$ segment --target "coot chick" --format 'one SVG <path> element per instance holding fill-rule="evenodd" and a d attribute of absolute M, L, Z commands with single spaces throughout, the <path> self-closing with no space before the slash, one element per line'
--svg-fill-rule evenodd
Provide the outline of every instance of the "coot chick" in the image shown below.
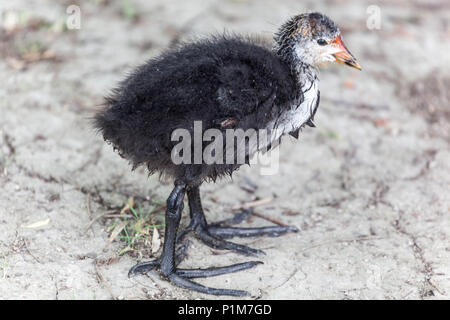
<path fill-rule="evenodd" d="M 229 175 L 244 163 L 249 163 L 249 159 L 257 150 L 272 148 L 282 135 L 289 134 L 297 138 L 300 129 L 306 125 L 314 127 L 313 119 L 319 104 L 318 67 L 331 62 L 338 61 L 358 69 L 362 69 L 342 42 L 340 30 L 332 20 L 319 12 L 296 15 L 284 23 L 275 35 L 273 48 L 268 48 L 263 42 L 253 38 L 236 36 L 218 36 L 172 48 L 134 70 L 113 92 L 106 100 L 106 107 L 95 116 L 95 125 L 105 138 L 122 156 L 130 161 L 134 168 L 144 164 L 151 173 L 157 172 L 174 177 L 174 187 L 168 199 L 165 217 L 165 237 L 162 254 L 158 259 L 138 264 L 131 269 L 129 274 L 142 273 L 157 268 L 166 279 L 178 286 L 209 294 L 238 296 L 247 295 L 247 291 L 205 287 L 189 279 L 193 278 L 214 276 L 250 268 L 262 262 L 254 261 L 223 267 L 200 269 L 177 269 L 176 242 L 188 231 L 193 231 L 199 239 L 213 248 L 230 250 L 247 255 L 258 255 L 261 251 L 223 239 L 235 236 L 246 237 L 264 235 L 277 236 L 290 231 L 298 231 L 295 227 L 236 228 L 217 225 L 209 225 L 206 221 L 201 203 L 199 187 L 204 181 L 215 181 L 218 177 Z M 174 161 L 174 157 L 179 151 L 174 151 L 179 142 L 173 135 L 178 129 L 195 137 L 195 124 L 201 124 L 201 133 L 214 129 L 225 136 L 225 130 L 265 130 L 269 133 L 259 146 L 245 146 L 217 144 L 213 155 L 231 150 L 244 152 L 244 162 L 237 162 L 234 155 L 231 161 Z M 177 232 L 183 208 L 183 200 L 187 193 L 191 221 L 186 230 L 177 237 Z M 202 154 L 207 144 L 202 139 L 199 150 L 195 140 L 179 153 L 191 160 L 196 151 Z"/>

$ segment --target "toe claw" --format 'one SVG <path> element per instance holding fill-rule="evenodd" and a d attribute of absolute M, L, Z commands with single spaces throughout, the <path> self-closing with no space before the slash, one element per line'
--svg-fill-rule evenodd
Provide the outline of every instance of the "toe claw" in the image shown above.
<path fill-rule="evenodd" d="M 129 278 L 134 275 L 139 274 L 146 273 L 152 270 L 158 266 L 159 266 L 160 262 L 158 261 L 150 261 L 146 262 L 143 262 L 135 265 L 129 270 L 128 275 Z"/>

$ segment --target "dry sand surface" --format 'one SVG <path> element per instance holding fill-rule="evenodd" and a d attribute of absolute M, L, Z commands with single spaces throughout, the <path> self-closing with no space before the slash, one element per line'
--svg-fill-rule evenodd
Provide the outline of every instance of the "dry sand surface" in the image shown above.
<path fill-rule="evenodd" d="M 285 136 L 280 151 L 280 167 L 277 175 L 262 176 L 256 167 L 243 167 L 230 179 L 203 186 L 204 203 L 210 222 L 232 217 L 232 207 L 256 199 L 273 198 L 270 202 L 255 208 L 255 212 L 299 227 L 302 231 L 278 238 L 236 239 L 268 253 L 258 258 L 265 263 L 251 270 L 197 281 L 209 286 L 250 290 L 252 299 L 448 299 L 450 295 L 450 126 L 449 90 L 450 86 L 450 4 L 447 0 L 381 1 L 295 1 L 291 0 L 153 1 L 50 1 L 1 0 L 0 37 L 0 299 L 177 299 L 216 298 L 178 288 L 160 279 L 156 272 L 128 279 L 127 270 L 138 261 L 150 258 L 135 251 L 120 254 L 127 244 L 118 237 L 110 243 L 112 225 L 118 221 L 108 217 L 99 218 L 87 229 L 91 220 L 104 213 L 117 214 L 131 196 L 147 211 L 150 201 L 163 203 L 171 188 L 170 182 L 147 176 L 143 169 L 131 173 L 130 168 L 90 127 L 89 118 L 105 95 L 133 67 L 156 55 L 164 48 L 179 41 L 224 31 L 257 34 L 270 40 L 273 32 L 288 16 L 310 10 L 325 12 L 340 25 L 347 45 L 363 66 L 362 72 L 339 65 L 329 67 L 320 73 L 322 100 L 316 119 L 317 128 L 304 129 L 299 140 Z M 214 252 L 190 235 L 191 245 L 183 267 L 201 267 L 231 264 L 255 259 L 228 252 Z M 73 2 L 81 8 L 81 29 L 66 30 L 66 8 Z M 381 28 L 371 30 L 366 26 L 368 5 L 378 5 L 381 11 Z M 253 216 L 242 225 L 255 226 L 270 225 L 269 221 Z"/>

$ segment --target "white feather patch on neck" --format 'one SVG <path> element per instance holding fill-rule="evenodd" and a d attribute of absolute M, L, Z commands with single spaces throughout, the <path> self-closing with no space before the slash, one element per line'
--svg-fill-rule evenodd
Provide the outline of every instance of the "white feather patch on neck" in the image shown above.
<path fill-rule="evenodd" d="M 267 139 L 258 138 L 258 143 L 249 146 L 249 154 L 252 155 L 259 150 L 267 151 L 269 144 L 273 147 L 275 147 L 281 136 L 294 131 L 302 127 L 311 117 L 316 106 L 319 93 L 319 81 L 317 75 L 317 69 L 307 66 L 302 71 L 298 70 L 300 77 L 299 81 L 303 92 L 303 101 L 299 104 L 294 101 L 290 108 L 286 110 L 277 118 L 269 122 L 266 128 L 267 135 Z"/>
<path fill-rule="evenodd" d="M 294 104 L 287 110 L 281 114 L 279 118 L 272 121 L 268 124 L 267 129 L 274 131 L 271 138 L 272 142 L 276 140 L 282 136 L 298 129 L 308 121 L 312 115 L 317 102 L 319 89 L 319 83 L 318 79 L 314 74 L 314 78 L 309 75 L 304 75 L 301 80 L 303 95 L 303 101 L 300 105 Z"/>

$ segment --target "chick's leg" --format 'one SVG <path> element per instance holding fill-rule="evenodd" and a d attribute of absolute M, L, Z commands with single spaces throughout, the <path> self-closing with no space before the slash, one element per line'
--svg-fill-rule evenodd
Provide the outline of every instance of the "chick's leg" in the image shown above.
<path fill-rule="evenodd" d="M 159 268 L 162 276 L 174 284 L 181 287 L 208 294 L 219 295 L 241 296 L 248 295 L 248 291 L 238 290 L 210 288 L 189 280 L 189 278 L 194 278 L 215 276 L 247 269 L 262 263 L 258 261 L 252 261 L 244 263 L 235 264 L 230 266 L 201 269 L 181 269 L 176 267 L 176 252 L 175 248 L 177 231 L 184 205 L 183 201 L 185 193 L 185 185 L 176 185 L 168 199 L 165 218 L 166 224 L 163 251 L 160 258 L 153 261 L 145 262 L 135 265 L 129 272 L 129 276 L 139 273 L 145 273 L 155 268 Z"/>

